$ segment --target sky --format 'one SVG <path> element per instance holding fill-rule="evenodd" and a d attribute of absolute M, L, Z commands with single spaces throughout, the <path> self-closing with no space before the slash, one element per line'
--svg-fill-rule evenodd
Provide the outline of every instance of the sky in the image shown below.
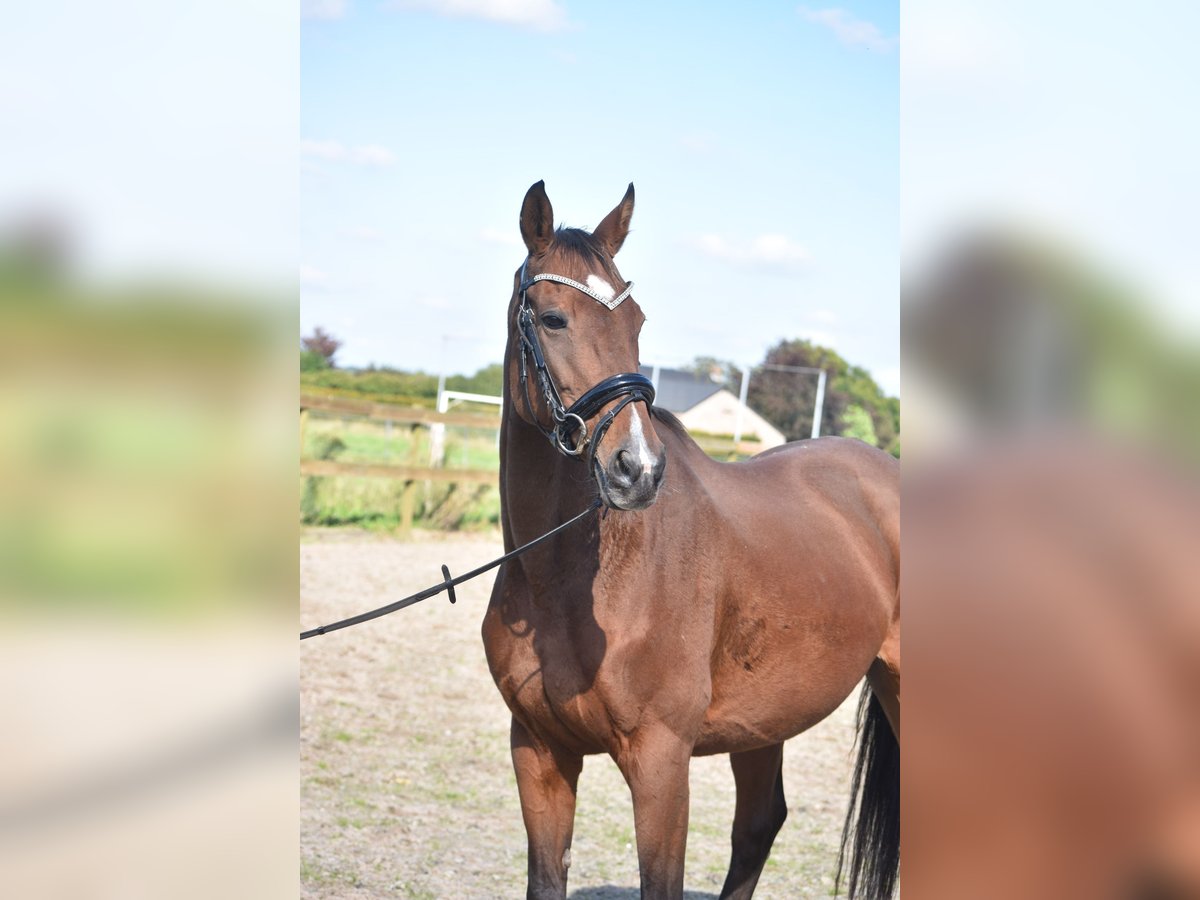
<path fill-rule="evenodd" d="M 298 165 L 295 137 L 299 113 L 298 20 L 292 0 L 209 0 L 203 3 L 165 3 L 160 0 L 50 0 L 44 3 L 6 4 L 0 44 L 0 239 L 11 224 L 33 215 L 53 217 L 70 233 L 74 267 L 81 276 L 116 281 L 162 275 L 191 284 L 267 289 L 273 301 L 293 306 L 297 259 Z"/>
<path fill-rule="evenodd" d="M 1172 331 L 1200 334 L 1200 258 L 1195 221 L 1200 204 L 1200 118 L 1195 114 L 1197 74 L 1195 36 L 1200 26 L 1200 5 L 1182 0 L 1166 0 L 1144 10 L 1080 0 L 1048 4 L 1031 0 L 1010 0 L 1004 4 L 963 3 L 958 0 L 916 0 L 904 6 L 902 182 L 905 191 L 901 220 L 905 269 L 920 270 L 963 233 L 981 225 L 1017 228 L 1064 246 L 1108 274 L 1134 285 Z"/>
<path fill-rule="evenodd" d="M 511 276 L 525 256 L 517 225 L 522 198 L 531 184 L 544 178 L 557 223 L 593 229 L 633 181 L 637 197 L 631 234 L 616 260 L 647 317 L 640 344 L 643 363 L 679 366 L 702 354 L 753 365 L 780 339 L 807 338 L 832 347 L 852 363 L 866 367 L 890 394 L 899 391 L 899 30 L 897 4 L 856 3 L 837 8 L 779 3 L 729 4 L 598 2 L 567 0 L 312 0 L 301 5 L 301 330 L 321 326 L 343 341 L 338 363 L 468 373 L 502 358 Z"/>
<path fill-rule="evenodd" d="M 244 0 L 169 5 L 150 0 L 16 4 L 6 19 L 0 63 L 0 229 L 29 210 L 58 210 L 76 230 L 80 270 L 118 279 L 161 270 L 199 280 L 266 283 L 292 303 L 301 280 L 303 330 L 320 324 L 344 338 L 343 362 L 468 371 L 500 358 L 509 278 L 523 257 L 515 222 L 527 186 L 544 177 L 560 221 L 593 228 L 633 180 L 639 194 L 632 235 L 617 260 L 649 317 L 642 341 L 645 361 L 673 365 L 703 354 L 751 364 L 782 337 L 807 336 L 828 344 L 896 390 L 898 271 L 955 238 L 964 222 L 1013 218 L 1046 229 L 1146 288 L 1176 324 L 1200 331 L 1195 213 L 1200 207 L 1200 119 L 1193 114 L 1199 5 L 1172 0 L 1136 16 L 1117 4 L 915 0 L 905 5 L 902 54 L 896 5 L 593 3 L 539 0 L 308 1 Z"/>

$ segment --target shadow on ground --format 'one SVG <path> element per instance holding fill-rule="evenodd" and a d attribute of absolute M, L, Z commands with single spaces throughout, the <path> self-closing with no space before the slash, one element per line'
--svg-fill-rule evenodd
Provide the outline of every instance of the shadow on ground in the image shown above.
<path fill-rule="evenodd" d="M 640 900 L 640 892 L 638 888 L 619 887 L 611 885 L 603 885 L 605 886 L 585 888 L 574 892 L 569 895 L 569 900 Z M 685 891 L 683 900 L 718 900 L 718 895 L 704 892 Z"/>

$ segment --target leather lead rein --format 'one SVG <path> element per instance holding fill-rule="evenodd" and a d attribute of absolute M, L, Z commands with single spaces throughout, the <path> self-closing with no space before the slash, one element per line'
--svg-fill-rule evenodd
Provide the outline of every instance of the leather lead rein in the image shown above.
<path fill-rule="evenodd" d="M 451 604 L 456 601 L 454 587 L 478 576 L 524 553 L 581 520 L 603 504 L 598 496 L 585 510 L 548 532 L 488 563 L 456 578 L 451 578 L 448 566 L 441 565 L 444 581 L 407 597 L 371 611 L 332 623 L 301 632 L 300 641 L 365 622 L 391 613 L 415 604 L 443 592 L 449 592 Z"/>

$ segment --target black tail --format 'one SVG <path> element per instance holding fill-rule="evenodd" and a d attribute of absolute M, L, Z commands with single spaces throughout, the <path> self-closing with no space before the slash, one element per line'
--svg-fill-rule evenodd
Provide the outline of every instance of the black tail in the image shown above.
<path fill-rule="evenodd" d="M 881 706 L 868 685 L 864 684 L 858 707 L 859 753 L 853 775 L 850 804 L 842 834 L 834 893 L 840 885 L 848 847 L 851 851 L 848 890 L 850 899 L 887 900 L 893 896 L 899 873 L 900 841 L 900 760 L 899 745 Z"/>

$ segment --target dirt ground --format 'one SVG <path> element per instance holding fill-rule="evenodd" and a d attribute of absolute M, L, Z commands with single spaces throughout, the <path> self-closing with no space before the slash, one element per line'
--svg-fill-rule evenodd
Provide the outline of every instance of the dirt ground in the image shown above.
<path fill-rule="evenodd" d="M 492 585 L 491 573 L 458 588 L 458 604 L 451 607 L 444 594 L 388 617 L 301 643 L 301 804 L 300 867 L 303 898 L 503 898 L 524 896 L 525 838 L 508 750 L 509 715 L 489 676 L 478 631 Z M 405 543 L 364 533 L 313 530 L 303 537 L 301 623 L 307 628 L 385 604 L 438 581 L 441 562 L 458 574 L 502 553 L 499 538 L 420 535 Z M 851 769 L 855 693 L 833 716 L 787 744 L 783 768 L 790 816 L 777 840 L 755 896 L 768 899 L 829 896 Z M 622 777 L 609 757 L 588 757 L 581 777 L 568 894 L 576 900 L 628 900 L 639 895 L 631 800 Z M 735 792 L 726 756 L 693 760 L 686 879 L 689 899 L 716 897 L 726 871 Z"/>

